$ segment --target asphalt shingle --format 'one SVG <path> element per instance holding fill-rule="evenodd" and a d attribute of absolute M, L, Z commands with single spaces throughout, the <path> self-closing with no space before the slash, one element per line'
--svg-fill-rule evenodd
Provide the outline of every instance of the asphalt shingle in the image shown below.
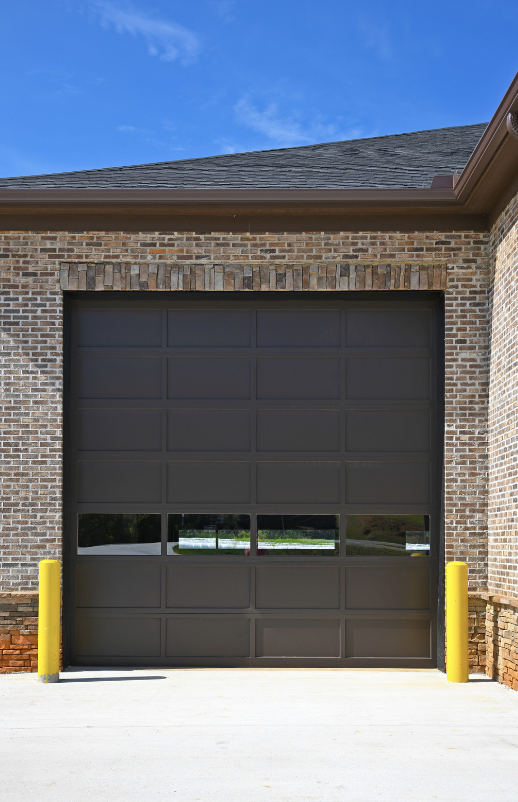
<path fill-rule="evenodd" d="M 156 163 L 33 176 L 0 178 L 0 188 L 81 188 L 85 189 L 106 188 L 174 189 L 187 188 L 321 188 L 335 189 L 372 188 L 428 188 L 435 175 L 450 175 L 456 170 L 460 174 L 488 124 L 480 123 L 411 133 L 319 144 L 307 146 Z"/>

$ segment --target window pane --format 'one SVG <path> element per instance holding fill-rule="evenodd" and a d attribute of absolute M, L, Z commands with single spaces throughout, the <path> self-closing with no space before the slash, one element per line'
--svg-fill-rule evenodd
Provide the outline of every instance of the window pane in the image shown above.
<path fill-rule="evenodd" d="M 235 514 L 169 514 L 168 519 L 168 534 L 167 555 L 188 555 L 193 556 L 216 555 L 250 555 L 250 516 Z"/>
<path fill-rule="evenodd" d="M 312 555 L 317 556 L 339 555 L 339 515 L 257 515 L 258 529 L 257 554 L 262 555 L 269 554 L 275 556 L 283 555 L 298 556 Z"/>
<path fill-rule="evenodd" d="M 161 555 L 161 514 L 128 514 L 84 513 L 78 515 L 78 554 L 111 555 Z"/>
<path fill-rule="evenodd" d="M 346 552 L 348 556 L 428 556 L 430 552 L 429 516 L 417 515 L 346 515 Z"/>

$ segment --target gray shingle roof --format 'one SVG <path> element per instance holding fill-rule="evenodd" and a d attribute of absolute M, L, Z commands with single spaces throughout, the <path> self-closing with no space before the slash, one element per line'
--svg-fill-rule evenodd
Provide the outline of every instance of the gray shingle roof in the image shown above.
<path fill-rule="evenodd" d="M 480 123 L 411 133 L 320 144 L 307 146 L 147 164 L 14 178 L 0 178 L 0 188 L 81 188 L 85 189 L 106 188 L 174 189 L 185 188 L 325 188 L 333 189 L 366 188 L 428 188 L 435 175 L 451 175 L 455 169 L 460 174 L 488 124 Z"/>

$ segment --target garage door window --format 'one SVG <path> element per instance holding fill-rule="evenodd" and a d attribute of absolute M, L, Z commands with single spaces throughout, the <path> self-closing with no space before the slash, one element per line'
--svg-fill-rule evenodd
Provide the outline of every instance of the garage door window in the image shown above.
<path fill-rule="evenodd" d="M 292 556 L 330 556 L 339 554 L 339 515 L 257 515 L 257 528 L 258 532 L 257 549 L 258 556 L 268 554 L 275 556 L 287 555 Z"/>
<path fill-rule="evenodd" d="M 161 555 L 161 516 L 157 514 L 141 514 L 84 513 L 78 515 L 78 555 Z"/>
<path fill-rule="evenodd" d="M 168 538 L 167 551 L 168 555 L 187 555 L 192 556 L 215 555 L 234 555 L 241 556 L 250 554 L 250 516 L 235 514 L 170 514 L 168 518 Z"/>
<path fill-rule="evenodd" d="M 430 535 L 429 516 L 417 515 L 346 515 L 346 550 L 348 556 L 414 556 L 418 555 L 429 556 L 430 550 Z"/>

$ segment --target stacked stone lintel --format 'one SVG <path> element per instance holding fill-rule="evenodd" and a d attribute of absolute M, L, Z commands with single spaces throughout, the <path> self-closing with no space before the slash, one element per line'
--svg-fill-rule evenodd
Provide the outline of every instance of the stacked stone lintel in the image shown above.
<path fill-rule="evenodd" d="M 60 285 L 63 290 L 96 291 L 251 291 L 393 290 L 445 290 L 447 278 L 447 266 L 443 263 L 414 262 L 385 264 L 381 263 L 310 263 L 273 265 L 269 263 L 251 265 L 230 263 L 225 264 L 159 263 L 123 263 L 61 263 L 60 268 Z"/>

